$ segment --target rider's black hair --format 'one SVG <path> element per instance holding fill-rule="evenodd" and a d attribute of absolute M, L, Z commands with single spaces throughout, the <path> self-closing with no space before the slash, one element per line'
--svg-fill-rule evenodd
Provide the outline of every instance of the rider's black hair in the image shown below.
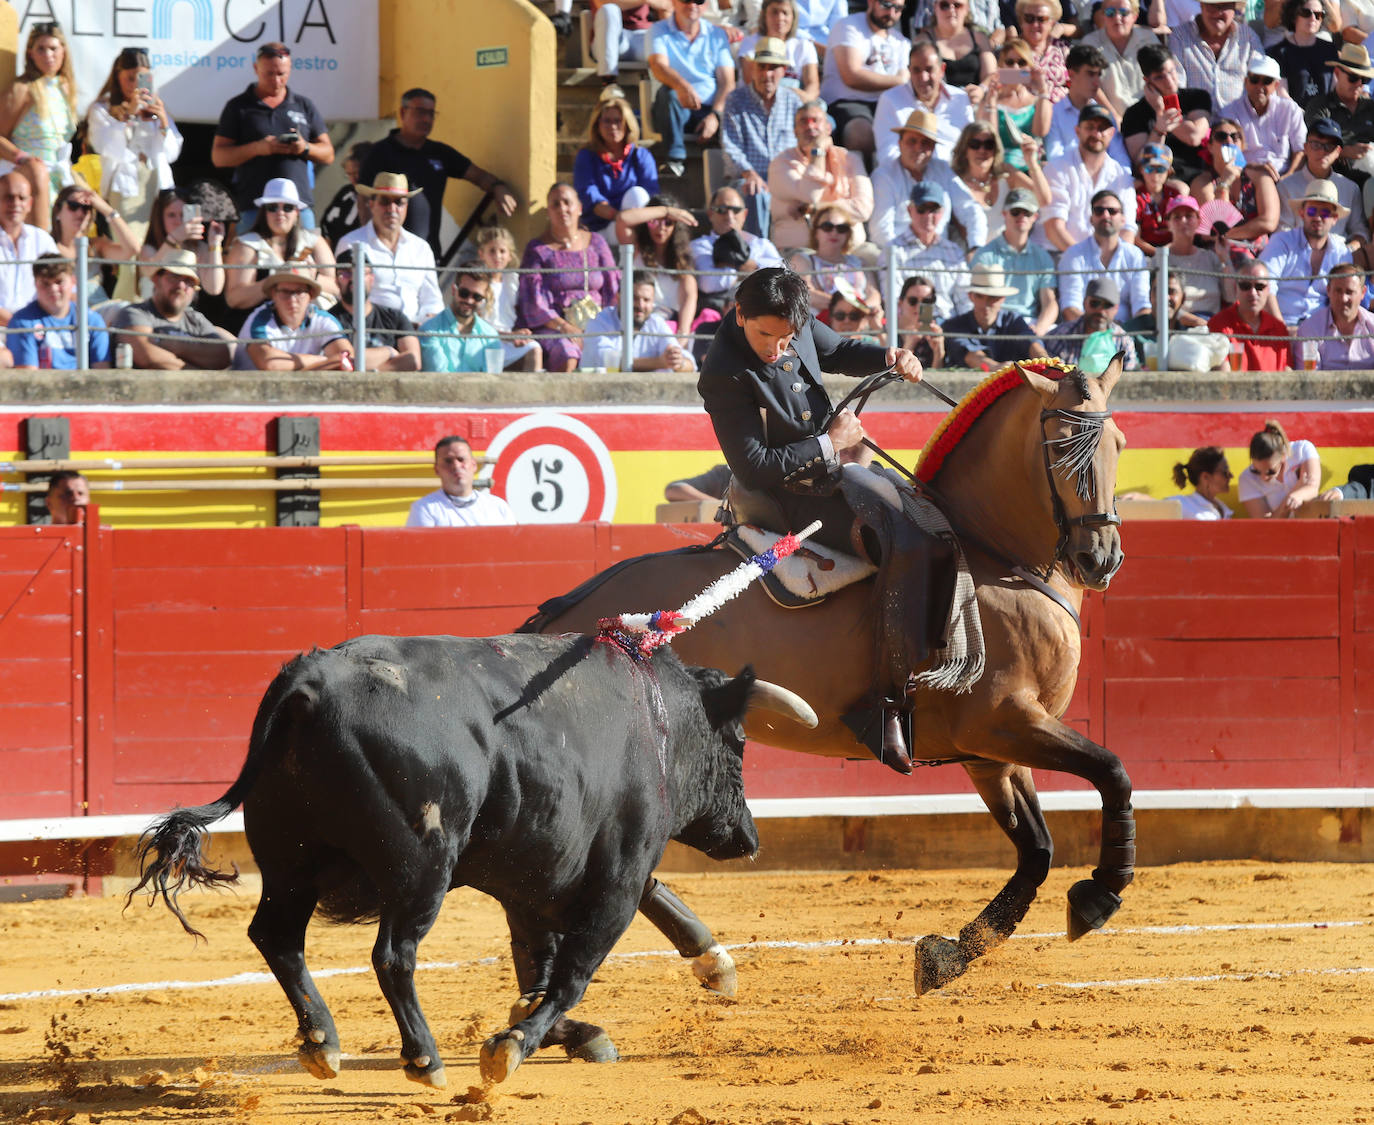
<path fill-rule="evenodd" d="M 739 315 L 746 319 L 767 316 L 783 318 L 798 331 L 806 325 L 811 315 L 809 290 L 804 279 L 798 274 L 784 267 L 769 267 L 757 270 L 741 282 L 737 290 L 736 299 Z"/>

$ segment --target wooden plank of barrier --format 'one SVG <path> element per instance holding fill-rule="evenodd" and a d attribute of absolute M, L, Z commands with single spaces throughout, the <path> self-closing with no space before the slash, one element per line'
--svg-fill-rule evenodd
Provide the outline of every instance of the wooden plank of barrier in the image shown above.
<path fill-rule="evenodd" d="M 1182 503 L 1176 499 L 1153 499 L 1151 500 L 1123 500 L 1117 504 L 1117 510 L 1122 519 L 1131 521 L 1148 520 L 1178 520 L 1183 518 Z"/>
<path fill-rule="evenodd" d="M 655 522 L 660 524 L 669 523 L 713 523 L 716 511 L 720 508 L 720 501 L 715 500 L 703 501 L 684 500 L 659 503 L 655 509 Z"/>

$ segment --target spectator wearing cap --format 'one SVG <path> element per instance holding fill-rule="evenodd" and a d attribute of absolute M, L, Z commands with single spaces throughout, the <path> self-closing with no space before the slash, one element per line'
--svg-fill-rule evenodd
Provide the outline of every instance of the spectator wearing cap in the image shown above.
<path fill-rule="evenodd" d="M 687 135 L 692 132 L 693 138 L 704 145 L 718 134 L 725 101 L 735 84 L 734 62 L 726 32 L 702 19 L 701 4 L 690 0 L 672 0 L 673 14 L 650 27 L 648 46 L 648 64 L 653 77 L 662 84 L 652 104 L 654 125 L 665 140 L 665 157 L 661 171 L 670 178 L 680 177 L 685 169 Z"/>
<path fill-rule="evenodd" d="M 1170 35 L 1170 48 L 1180 64 L 1185 85 L 1207 90 L 1216 105 L 1224 105 L 1241 98 L 1248 69 L 1254 56 L 1263 56 L 1262 45 L 1257 33 L 1237 15 L 1236 0 L 1201 0 L 1197 14 L 1174 27 Z"/>
<path fill-rule="evenodd" d="M 1102 92 L 1119 116 L 1144 95 L 1144 78 L 1136 61 L 1142 47 L 1159 44 L 1158 36 L 1151 29 L 1139 26 L 1139 0 L 1102 0 L 1101 5 L 1093 5 L 1101 18 L 1100 25 L 1082 37 L 1079 43 L 1100 49 L 1106 61 L 1102 78 Z"/>
<path fill-rule="evenodd" d="M 211 322 L 191 305 L 200 288 L 196 255 L 191 250 L 171 249 L 162 252 L 155 261 L 152 294 L 147 300 L 121 308 L 111 325 L 118 343 L 130 344 L 133 368 L 145 370 L 222 370 L 232 365 L 235 350 L 234 337 Z"/>
<path fill-rule="evenodd" d="M 278 41 L 260 45 L 254 66 L 256 81 L 224 105 L 214 138 L 210 158 L 216 167 L 233 169 L 235 201 L 240 210 L 239 230 L 249 230 L 257 218 L 254 202 L 270 179 L 284 177 L 293 180 L 305 207 L 301 222 L 311 229 L 317 225 L 312 208 L 313 165 L 332 164 L 335 154 L 323 115 L 309 98 L 291 90 L 288 84 L 292 66 L 291 49 Z"/>
<path fill-rule="evenodd" d="M 796 89 L 780 85 L 789 61 L 782 40 L 765 36 L 755 46 L 750 82 L 736 87 L 726 98 L 721 134 L 725 172 L 744 200 L 747 210 L 745 229 L 756 235 L 766 235 L 771 231 L 772 213 L 769 180 L 771 163 L 794 145 L 796 117 L 804 105 Z M 825 153 L 807 151 L 808 165 L 816 164 L 821 175 L 827 174 Z"/>
<path fill-rule="evenodd" d="M 1181 278 L 1186 310 L 1203 319 L 1211 317 L 1225 304 L 1223 290 L 1224 272 L 1221 261 L 1213 250 L 1198 246 L 1196 240 L 1200 223 L 1200 205 L 1192 195 L 1184 195 L 1172 200 L 1168 208 L 1168 222 L 1171 239 L 1169 246 L 1169 276 Z"/>
<path fill-rule="evenodd" d="M 951 214 L 962 225 L 968 247 L 975 249 L 984 244 L 988 238 L 986 212 L 959 180 L 948 163 L 935 155 L 938 134 L 936 119 L 927 110 L 912 110 L 905 122 L 895 128 L 900 143 L 897 161 L 882 163 L 873 174 L 873 219 L 869 226 L 869 239 L 879 246 L 885 246 L 908 228 L 907 208 L 913 188 L 920 183 L 932 183 L 940 186 L 950 204 L 943 214 L 946 225 Z"/>
<path fill-rule="evenodd" d="M 988 370 L 995 366 L 1030 357 L 1042 357 L 1046 354 L 1029 321 L 1004 307 L 1007 299 L 1018 294 L 998 266 L 973 266 L 968 291 L 972 306 L 970 310 L 947 319 L 942 326 L 949 365 Z"/>
<path fill-rule="evenodd" d="M 974 107 L 966 92 L 945 82 L 946 65 L 934 43 L 924 39 L 912 45 L 909 60 L 909 81 L 884 92 L 878 99 L 873 126 L 876 140 L 875 165 L 896 161 L 900 155 L 898 127 L 907 122 L 913 111 L 922 109 L 934 117 L 935 156 L 943 161 L 950 161 L 954 145 L 963 128 L 974 119 Z"/>
<path fill-rule="evenodd" d="M 39 259 L 30 266 L 34 283 L 34 299 L 16 311 L 10 319 L 7 341 L 16 368 L 48 368 L 64 370 L 78 370 L 75 262 L 65 257 L 51 255 Z M 110 342 L 104 319 L 95 311 L 87 311 L 87 341 L 90 368 L 110 368 Z"/>
<path fill-rule="evenodd" d="M 1053 161 L 1077 149 L 1078 142 L 1076 131 L 1081 112 L 1089 104 L 1105 104 L 1111 111 L 1117 128 L 1108 147 L 1109 155 L 1124 167 L 1129 167 L 1131 162 L 1120 132 L 1119 115 L 1103 93 L 1101 81 L 1107 62 L 1102 50 L 1094 46 L 1078 43 L 1070 49 L 1066 61 L 1068 79 L 1065 95 L 1052 106 L 1049 129 L 1043 142 L 1046 161 Z"/>
<path fill-rule="evenodd" d="M 1374 171 L 1374 99 L 1370 98 L 1369 83 L 1374 77 L 1374 70 L 1366 47 L 1348 42 L 1342 44 L 1335 61 L 1325 64 L 1332 69 L 1332 85 L 1329 91 L 1304 103 L 1309 131 L 1317 119 L 1330 118 L 1341 128 L 1342 154 L 1337 169 L 1353 179 L 1362 180 Z M 1363 210 L 1367 215 L 1370 209 L 1368 199 Z"/>
<path fill-rule="evenodd" d="M 396 120 L 399 125 L 370 148 L 360 170 L 358 184 L 374 185 L 378 175 L 385 172 L 402 174 L 422 192 L 412 200 L 405 217 L 405 229 L 427 241 L 436 255 L 441 254 L 440 235 L 444 195 L 449 179 L 462 179 L 491 194 L 499 212 L 507 218 L 514 214 L 518 201 L 508 185 L 449 145 L 430 139 L 437 117 L 437 98 L 429 90 L 415 86 L 402 94 Z"/>
<path fill-rule="evenodd" d="M 1166 143 L 1173 153 L 1175 174 L 1186 183 L 1207 169 L 1199 150 L 1210 133 L 1214 99 L 1207 89 L 1181 85 L 1179 65 L 1167 48 L 1157 43 L 1141 47 L 1137 60 L 1144 82 L 1144 92 L 1141 99 L 1129 106 L 1122 117 L 1122 132 L 1126 147 L 1133 159 L 1138 160 L 1141 148 L 1148 143 Z M 1165 106 L 1165 99 L 1178 98 L 1178 110 Z"/>
<path fill-rule="evenodd" d="M 908 228 L 892 240 L 895 268 L 900 279 L 918 273 L 932 278 L 936 299 L 935 317 L 941 321 L 953 314 L 970 308 L 967 293 L 967 271 L 964 254 L 956 244 L 939 233 L 947 221 L 948 195 L 939 184 L 923 180 L 913 186 L 908 204 Z"/>
<path fill-rule="evenodd" d="M 1125 215 L 1123 201 L 1115 192 L 1099 191 L 1090 200 L 1092 234 L 1071 247 L 1062 255 L 1059 264 L 1059 300 L 1062 320 L 1073 320 L 1082 315 L 1085 285 L 1094 276 L 1112 277 L 1117 288 L 1117 305 L 1124 321 L 1153 311 L 1146 257 L 1137 247 L 1120 237 Z"/>
<path fill-rule="evenodd" d="M 1280 77 L 1278 61 L 1266 55 L 1256 55 L 1251 58 L 1243 95 L 1221 108 L 1222 115 L 1235 121 L 1240 125 L 1244 138 L 1244 153 L 1247 164 L 1267 164 L 1279 178 L 1292 171 L 1301 157 L 1307 130 L 1302 111 L 1291 98 L 1281 96 L 1277 88 Z"/>
<path fill-rule="evenodd" d="M 1005 307 L 1011 312 L 1032 322 L 1036 336 L 1044 336 L 1058 321 L 1057 277 L 1053 260 L 1046 249 L 1033 243 L 1030 238 L 1039 213 L 1039 202 L 1029 189 L 1019 188 L 1008 193 L 1003 206 L 1004 229 L 1001 234 L 973 255 L 972 266 L 999 267 L 1015 292 L 1006 298 Z"/>
<path fill-rule="evenodd" d="M 234 366 L 239 369 L 316 371 L 352 369 L 353 347 L 337 318 L 313 303 L 322 291 L 318 280 L 304 272 L 282 267 L 264 280 L 264 288 L 269 296 L 267 301 L 251 313 L 241 329 Z"/>
<path fill-rule="evenodd" d="M 1326 281 L 1327 306 L 1316 310 L 1299 325 L 1293 347 L 1295 367 L 1302 367 L 1308 351 L 1315 343 L 1318 355 L 1316 370 L 1374 370 L 1374 314 L 1361 306 L 1366 284 L 1365 274 L 1356 265 L 1345 263 L 1332 269 Z"/>
<path fill-rule="evenodd" d="M 886 91 L 909 83 L 909 56 L 911 44 L 896 28 L 902 6 L 893 0 L 867 0 L 865 10 L 836 21 L 828 40 L 821 94 L 835 120 L 838 140 L 843 147 L 868 154 L 875 152 L 875 113 L 880 96 Z"/>
<path fill-rule="evenodd" d="M 350 256 L 353 243 L 363 243 L 367 263 L 375 269 L 376 285 L 370 295 L 374 303 L 398 310 L 413 322 L 418 323 L 443 310 L 443 301 L 438 284 L 434 254 L 427 241 L 403 228 L 409 202 L 421 189 L 411 189 L 404 173 L 380 172 L 373 185 L 358 184 L 358 192 L 369 200 L 371 219 L 367 224 L 342 238 L 336 251 L 340 261 Z"/>
<path fill-rule="evenodd" d="M 1134 184 L 1130 171 L 1109 156 L 1107 150 L 1115 130 L 1115 120 L 1105 106 L 1093 103 L 1082 109 L 1076 132 L 1078 144 L 1075 150 L 1046 165 L 1045 175 L 1050 187 L 1052 201 L 1042 211 L 1039 232 L 1041 243 L 1049 249 L 1063 252 L 1090 236 L 1092 231 L 1090 201 L 1100 191 L 1112 191 L 1124 209 L 1122 228 L 1134 235 L 1136 207 Z"/>
<path fill-rule="evenodd" d="M 1351 253 L 1344 239 L 1332 233 L 1335 223 L 1349 211 L 1340 204 L 1335 186 L 1328 181 L 1315 180 L 1300 198 L 1290 201 L 1290 209 L 1299 214 L 1300 226 L 1274 234 L 1258 257 L 1268 265 L 1276 284 L 1276 312 L 1287 324 L 1296 325 L 1321 307 L 1325 298 L 1324 279 L 1337 265 L 1351 261 Z"/>
<path fill-rule="evenodd" d="M 1329 81 L 1328 68 L 1338 56 L 1338 44 L 1324 28 L 1329 10 L 1340 7 L 1338 0 L 1284 0 L 1280 13 L 1280 21 L 1285 33 L 1280 41 L 1267 46 L 1267 53 L 1278 63 L 1288 95 L 1301 107 L 1326 92 Z M 1359 32 L 1359 41 L 1363 41 L 1366 32 Z M 1361 6 L 1368 7 L 1363 0 L 1359 0 Z M 1338 32 L 1335 39 L 1343 40 Z M 1374 9 L 1368 9 L 1373 17 Z"/>
<path fill-rule="evenodd" d="M 769 236 L 775 245 L 785 248 L 806 246 L 820 210 L 838 203 L 847 213 L 847 220 L 856 223 L 852 245 L 857 246 L 866 240 L 864 222 L 872 217 L 874 206 L 873 186 L 859 155 L 834 145 L 825 104 L 818 101 L 802 105 L 795 113 L 794 125 L 795 145 L 778 154 L 768 167 L 768 191 L 772 198 L 773 214 Z"/>
<path fill-rule="evenodd" d="M 719 311 L 732 299 L 734 290 L 742 278 L 760 268 L 783 265 L 783 259 L 775 245 L 769 239 L 751 234 L 743 229 L 746 211 L 742 197 L 736 189 L 726 186 L 713 193 L 708 209 L 710 230 L 690 242 L 694 268 L 698 271 L 700 302 L 704 307 L 714 307 Z"/>
<path fill-rule="evenodd" d="M 1136 198 L 1137 245 L 1149 256 L 1153 256 L 1154 248 L 1168 244 L 1172 237 L 1167 219 L 1168 205 L 1185 194 L 1184 186 L 1172 178 L 1172 153 L 1165 144 L 1148 144 L 1142 150 L 1140 156 L 1140 184 Z"/>
<path fill-rule="evenodd" d="M 1208 320 L 1209 331 L 1230 336 L 1243 343 L 1242 371 L 1279 371 L 1288 369 L 1291 337 L 1287 325 L 1269 310 L 1272 282 L 1268 267 L 1262 262 L 1251 260 L 1239 266 L 1236 279 L 1237 299 Z"/>
<path fill-rule="evenodd" d="M 1064 322 L 1051 331 L 1043 340 L 1044 347 L 1049 356 L 1062 359 L 1069 363 L 1078 364 L 1084 359 L 1084 346 L 1089 338 L 1106 332 L 1109 336 L 1112 355 L 1117 351 L 1124 352 L 1124 366 L 1128 371 L 1138 368 L 1137 352 L 1132 338 L 1116 320 L 1120 303 L 1120 291 L 1115 281 L 1109 278 L 1099 277 L 1091 280 L 1085 288 L 1084 311 L 1073 319 Z"/>
<path fill-rule="evenodd" d="M 1342 154 L 1341 129 L 1332 118 L 1318 118 L 1310 124 L 1299 166 L 1279 181 L 1278 188 L 1282 209 L 1279 225 L 1282 230 L 1294 226 L 1296 218 L 1289 206 L 1290 201 L 1304 195 L 1312 182 L 1322 179 L 1335 185 L 1339 201 L 1350 213 L 1339 221 L 1333 230 L 1351 244 L 1352 252 L 1369 240 L 1370 230 L 1363 206 L 1360 189 L 1353 181 L 1334 169 Z"/>

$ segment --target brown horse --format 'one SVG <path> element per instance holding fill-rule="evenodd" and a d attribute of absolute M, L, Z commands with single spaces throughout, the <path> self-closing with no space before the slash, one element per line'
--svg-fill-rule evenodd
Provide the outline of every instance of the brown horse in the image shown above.
<path fill-rule="evenodd" d="M 1060 720 L 1074 690 L 1080 653 L 1078 613 L 1084 589 L 1104 590 L 1123 560 L 1113 502 L 1119 453 L 1126 443 L 1105 405 L 1123 367 L 1119 355 L 1099 379 L 1051 360 L 1013 366 L 986 379 L 954 409 L 924 451 L 917 472 L 959 535 L 973 573 L 986 650 L 985 672 L 966 695 L 918 689 L 914 700 L 914 759 L 959 761 L 1017 853 L 1017 869 L 1005 886 L 954 942 L 931 934 L 918 942 L 915 974 L 918 993 L 942 986 L 963 973 L 971 961 L 1011 936 L 1048 874 L 1053 844 L 1032 781 L 1032 769 L 1062 771 L 1088 780 L 1101 794 L 1103 813 L 1099 867 L 1069 890 L 1068 935 L 1071 940 L 1105 923 L 1121 904 L 1119 894 L 1133 877 L 1135 849 L 1130 781 L 1119 759 Z M 770 745 L 818 755 L 852 758 L 866 754 L 842 719 L 877 679 L 871 580 L 842 590 L 817 608 L 779 610 L 757 585 L 674 641 L 685 661 L 727 669 L 751 662 L 760 676 L 783 685 L 810 701 L 820 720 L 813 730 L 766 714 L 750 715 L 746 733 Z M 739 561 L 728 551 L 646 555 L 625 565 L 570 608 L 548 606 L 525 627 L 540 632 L 592 631 L 601 616 L 679 606 Z M 647 896 L 642 907 L 687 957 L 704 951 L 702 940 L 680 940 L 694 918 L 677 902 L 664 918 Z"/>

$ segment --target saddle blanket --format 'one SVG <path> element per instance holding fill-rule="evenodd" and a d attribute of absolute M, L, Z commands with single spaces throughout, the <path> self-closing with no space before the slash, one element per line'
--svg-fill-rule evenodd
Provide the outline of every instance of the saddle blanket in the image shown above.
<path fill-rule="evenodd" d="M 818 600 L 875 573 L 877 568 L 867 561 L 822 545 L 807 542 L 794 553 L 778 562 L 771 573 L 785 591 L 797 600 L 792 604 L 803 604 Z M 769 549 L 783 536 L 751 524 L 737 524 L 734 529 L 747 550 L 746 558 Z"/>

